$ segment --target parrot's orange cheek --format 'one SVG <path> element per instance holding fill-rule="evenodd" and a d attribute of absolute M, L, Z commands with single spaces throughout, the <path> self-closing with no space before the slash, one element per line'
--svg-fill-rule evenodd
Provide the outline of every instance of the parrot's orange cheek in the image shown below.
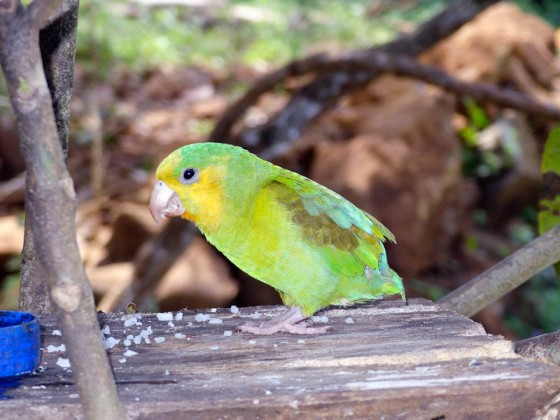
<path fill-rule="evenodd" d="M 196 223 L 197 219 L 194 215 L 186 211 L 181 215 L 181 218 L 188 220 L 192 222 Z"/>

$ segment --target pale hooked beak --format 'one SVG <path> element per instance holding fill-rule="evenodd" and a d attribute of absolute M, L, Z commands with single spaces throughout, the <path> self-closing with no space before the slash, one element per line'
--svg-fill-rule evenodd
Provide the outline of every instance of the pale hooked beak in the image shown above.
<path fill-rule="evenodd" d="M 162 181 L 157 181 L 156 185 L 155 185 L 150 198 L 149 207 L 151 214 L 155 221 L 159 224 L 163 218 L 180 216 L 186 211 L 180 200 L 178 195 Z"/>

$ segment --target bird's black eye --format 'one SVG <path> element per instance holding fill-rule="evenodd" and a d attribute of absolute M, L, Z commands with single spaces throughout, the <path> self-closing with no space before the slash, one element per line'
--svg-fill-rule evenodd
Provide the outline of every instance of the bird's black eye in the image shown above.
<path fill-rule="evenodd" d="M 185 180 L 189 180 L 194 177 L 195 173 L 195 170 L 192 168 L 188 168 L 183 171 L 183 179 Z"/>
<path fill-rule="evenodd" d="M 185 168 L 182 172 L 180 176 L 180 181 L 184 184 L 189 184 L 194 182 L 197 181 L 198 177 L 198 172 L 196 169 L 192 168 Z"/>

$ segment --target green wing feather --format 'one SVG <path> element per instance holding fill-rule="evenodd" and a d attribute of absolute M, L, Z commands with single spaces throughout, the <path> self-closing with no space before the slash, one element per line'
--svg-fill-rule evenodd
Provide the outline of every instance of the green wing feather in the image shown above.
<path fill-rule="evenodd" d="M 405 297 L 401 278 L 389 268 L 383 243 L 387 239 L 395 241 L 394 235 L 382 224 L 377 219 L 361 210 L 339 195 L 315 182 L 293 172 L 281 170 L 269 185 L 279 203 L 287 208 L 294 224 L 300 227 L 304 238 L 310 245 L 318 247 L 324 258 L 334 274 L 341 278 L 339 301 L 360 301 L 398 293 Z"/>
<path fill-rule="evenodd" d="M 389 239 L 390 241 L 395 242 L 395 237 L 384 225 L 372 216 L 364 212 L 336 193 L 309 179 L 296 173 L 285 170 L 282 170 L 274 179 L 274 181 L 287 187 L 291 192 L 296 193 L 308 215 L 313 216 L 327 215 L 337 226 L 343 229 L 348 229 L 354 226 L 369 235 L 371 235 L 381 240 Z M 288 191 L 285 195 L 291 195 Z"/>

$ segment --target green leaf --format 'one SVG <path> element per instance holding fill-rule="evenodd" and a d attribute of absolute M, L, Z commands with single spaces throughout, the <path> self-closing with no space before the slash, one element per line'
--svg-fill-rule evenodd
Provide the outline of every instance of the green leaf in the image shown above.
<path fill-rule="evenodd" d="M 541 197 L 539 203 L 539 212 L 538 217 L 539 229 L 540 235 L 560 224 L 560 127 L 556 127 L 551 131 L 544 148 L 541 169 L 543 177 L 541 191 Z M 557 275 L 560 279 L 560 262 L 555 265 Z"/>
<path fill-rule="evenodd" d="M 553 200 L 541 199 L 539 203 L 540 210 L 538 219 L 539 227 L 539 231 L 541 235 L 559 224 L 560 224 L 560 195 L 557 195 Z"/>
<path fill-rule="evenodd" d="M 543 175 L 547 172 L 552 172 L 560 175 L 560 126 L 556 126 L 550 133 L 544 148 L 541 170 Z"/>
<path fill-rule="evenodd" d="M 478 106 L 474 100 L 469 97 L 463 99 L 463 103 L 467 112 L 471 126 L 477 130 L 481 130 L 487 127 L 490 123 L 489 119 L 486 113 L 482 107 Z"/>

